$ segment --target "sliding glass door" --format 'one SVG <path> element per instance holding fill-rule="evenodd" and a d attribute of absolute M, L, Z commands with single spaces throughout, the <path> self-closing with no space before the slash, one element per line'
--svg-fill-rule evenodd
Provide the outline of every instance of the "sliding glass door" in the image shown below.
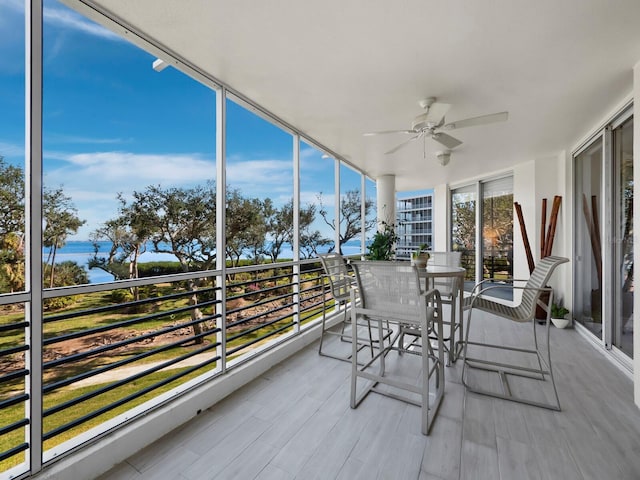
<path fill-rule="evenodd" d="M 633 118 L 629 110 L 611 123 L 590 143 L 574 155 L 575 173 L 574 318 L 597 337 L 606 348 L 621 352 L 627 357 L 633 358 L 633 303 L 634 281 L 633 248 Z"/>
<path fill-rule="evenodd" d="M 575 187 L 575 216 L 576 220 L 575 233 L 575 247 L 576 251 L 574 269 L 575 276 L 574 313 L 575 319 L 598 337 L 602 337 L 602 239 L 600 221 L 602 209 L 603 139 L 599 138 L 587 148 L 575 157 L 576 182 Z"/>
<path fill-rule="evenodd" d="M 513 277 L 513 178 L 508 176 L 462 186 L 451 191 L 451 250 L 462 252 L 462 265 L 466 270 L 466 289 L 470 290 L 477 282 L 489 278 L 493 278 L 499 281 Z M 511 300 L 511 290 L 495 289 L 492 294 Z"/>
<path fill-rule="evenodd" d="M 613 130 L 613 153 L 615 192 L 613 213 L 616 236 L 612 242 L 615 273 L 613 277 L 614 283 L 614 311 L 612 317 L 612 345 L 633 358 L 633 303 L 634 281 L 633 246 L 633 199 L 634 195 L 633 180 L 633 118 L 628 118 Z"/>
<path fill-rule="evenodd" d="M 483 279 L 490 278 L 502 280 L 513 277 L 513 181 L 511 176 L 481 183 L 482 191 L 482 247 L 482 262 L 483 270 L 482 275 Z"/>
<path fill-rule="evenodd" d="M 476 281 L 476 215 L 477 193 L 477 185 L 473 184 L 452 190 L 451 195 L 451 209 L 452 221 L 451 244 L 452 251 L 461 251 L 461 264 L 466 270 L 465 283 L 472 288 Z"/>

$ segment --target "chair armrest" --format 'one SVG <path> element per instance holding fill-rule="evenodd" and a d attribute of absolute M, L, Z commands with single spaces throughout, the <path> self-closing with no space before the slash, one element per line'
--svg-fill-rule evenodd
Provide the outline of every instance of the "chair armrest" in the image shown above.
<path fill-rule="evenodd" d="M 502 289 L 506 288 L 514 290 L 522 290 L 543 291 L 547 291 L 551 292 L 553 289 L 550 287 L 531 287 L 511 285 L 496 285 L 494 286 L 487 287 L 477 292 L 474 296 L 481 296 L 486 292 L 490 290 L 502 288 Z"/>
<path fill-rule="evenodd" d="M 442 303 L 441 296 L 439 290 L 434 288 L 427 291 L 421 292 L 421 296 L 426 298 L 428 302 L 431 298 L 435 302 L 438 313 L 441 320 L 442 312 Z"/>
<path fill-rule="evenodd" d="M 434 288 L 427 291 L 422 291 L 420 294 L 421 296 L 426 297 L 430 297 L 435 296 L 437 300 L 438 301 L 439 301 L 441 296 L 439 290 Z"/>
<path fill-rule="evenodd" d="M 482 280 L 477 283 L 473 288 L 469 294 L 474 295 L 474 292 L 483 284 L 489 282 L 499 282 L 506 283 L 523 282 L 527 282 L 529 279 L 513 279 L 515 278 L 500 279 L 493 277 Z M 510 288 L 510 286 L 502 285 L 499 287 L 505 288 Z"/>

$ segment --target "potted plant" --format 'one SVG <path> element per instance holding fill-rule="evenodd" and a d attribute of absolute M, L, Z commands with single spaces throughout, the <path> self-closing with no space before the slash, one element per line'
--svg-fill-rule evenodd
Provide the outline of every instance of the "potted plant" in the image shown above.
<path fill-rule="evenodd" d="M 571 320 L 564 317 L 571 312 L 567 308 L 559 304 L 553 303 L 551 307 L 551 320 L 554 325 L 558 328 L 564 328 L 569 325 Z"/>
<path fill-rule="evenodd" d="M 371 243 L 368 247 L 369 252 L 367 256 L 368 260 L 391 260 L 393 257 L 395 248 L 395 244 L 399 237 L 398 236 L 395 231 L 395 226 L 383 221 L 381 222 L 382 229 L 377 231 L 374 235 Z"/>
<path fill-rule="evenodd" d="M 416 251 L 412 252 L 411 257 L 411 264 L 419 268 L 426 268 L 427 263 L 429 258 L 429 254 L 426 249 L 429 249 L 429 245 L 425 244 L 421 244 Z"/>

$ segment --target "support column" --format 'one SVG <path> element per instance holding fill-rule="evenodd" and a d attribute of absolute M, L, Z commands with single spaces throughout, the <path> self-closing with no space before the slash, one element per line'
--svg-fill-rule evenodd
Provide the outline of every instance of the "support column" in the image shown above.
<path fill-rule="evenodd" d="M 377 196 L 377 214 L 378 230 L 382 230 L 381 223 L 383 221 L 389 224 L 396 224 L 395 176 L 396 175 L 384 175 L 377 178 L 376 182 Z"/>
<path fill-rule="evenodd" d="M 450 211 L 450 190 L 447 184 L 442 184 L 435 187 L 433 193 L 432 220 L 432 244 L 431 246 L 433 251 L 450 251 L 450 245 L 451 218 Z"/>
<path fill-rule="evenodd" d="M 634 185 L 640 185 L 640 117 L 635 115 L 633 135 L 633 171 Z M 634 395 L 634 400 L 637 406 L 640 407 L 640 335 L 634 333 L 633 345 L 634 357 L 633 363 Z M 634 66 L 634 83 L 633 90 L 634 112 L 640 108 L 640 61 Z M 637 291 L 634 295 L 633 308 L 634 313 L 633 318 L 633 329 L 636 333 L 640 327 L 640 295 Z M 633 207 L 634 211 L 633 220 L 634 225 L 640 225 L 640 195 L 636 191 L 634 195 Z M 640 265 L 640 240 L 634 231 L 634 265 Z"/>

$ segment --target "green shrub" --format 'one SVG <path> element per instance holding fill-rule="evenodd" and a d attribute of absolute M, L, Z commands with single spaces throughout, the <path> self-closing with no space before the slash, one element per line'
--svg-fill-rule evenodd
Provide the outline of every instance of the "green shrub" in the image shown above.
<path fill-rule="evenodd" d="M 129 290 L 125 289 L 119 289 L 117 290 L 113 290 L 110 295 L 111 299 L 114 303 L 122 303 L 134 300 L 133 299 L 133 295 Z"/>
<path fill-rule="evenodd" d="M 43 300 L 44 311 L 53 311 L 62 309 L 70 306 L 75 303 L 74 297 L 69 296 L 65 296 L 63 297 L 59 297 L 47 299 Z"/>

